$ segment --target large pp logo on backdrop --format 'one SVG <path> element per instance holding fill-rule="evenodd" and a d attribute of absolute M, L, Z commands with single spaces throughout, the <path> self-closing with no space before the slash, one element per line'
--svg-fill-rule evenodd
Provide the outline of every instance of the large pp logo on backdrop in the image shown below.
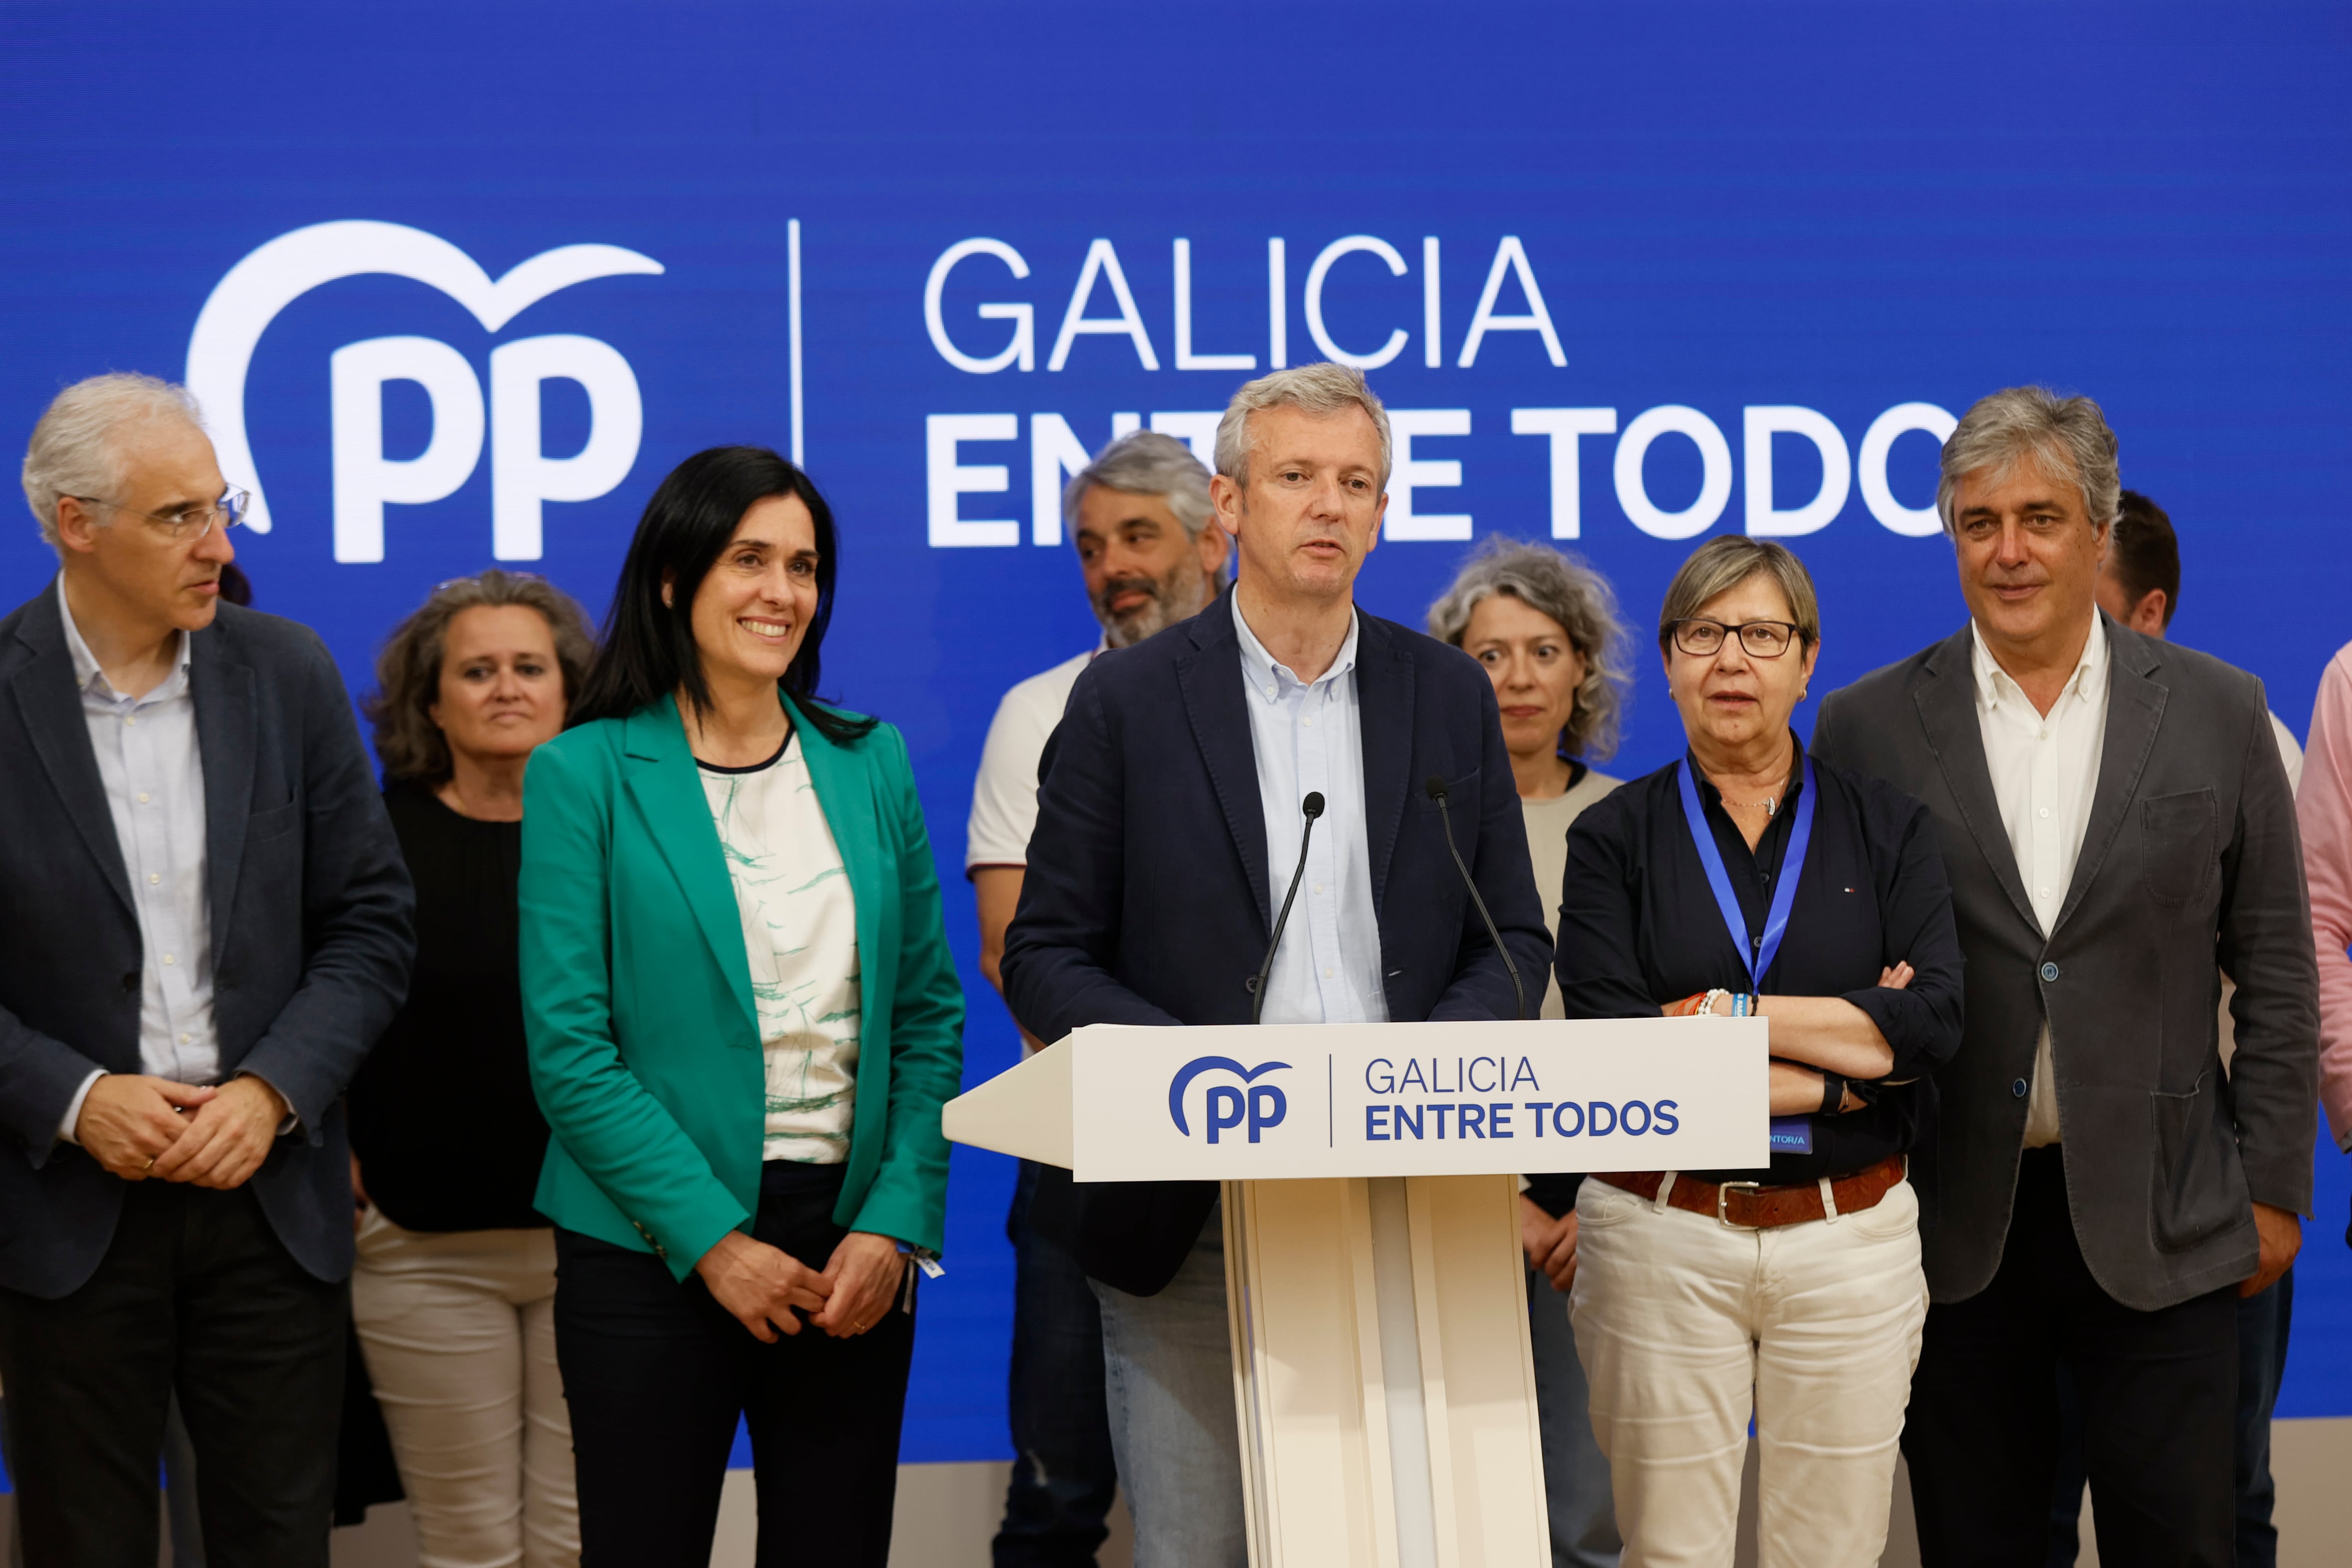
<path fill-rule="evenodd" d="M 1169 1113 L 1179 1132 L 1192 1137 L 1186 1109 L 1187 1092 L 1194 1080 L 1208 1073 L 1231 1073 L 1247 1089 L 1231 1084 L 1207 1085 L 1201 1100 L 1207 1143 L 1217 1144 L 1223 1132 L 1245 1127 L 1248 1142 L 1258 1143 L 1264 1131 L 1280 1124 L 1286 1115 L 1287 1100 L 1281 1087 L 1254 1081 L 1263 1075 L 1291 1067 L 1287 1062 L 1269 1061 L 1250 1068 L 1229 1056 L 1204 1056 L 1187 1062 L 1172 1076 L 1168 1095 Z"/>
<path fill-rule="evenodd" d="M 542 555 L 542 504 L 593 500 L 617 487 L 634 464 L 642 434 L 642 402 L 634 372 L 612 345 L 585 336 L 554 333 L 504 342 L 490 352 L 488 397 L 467 357 L 446 342 L 414 336 L 381 337 L 346 344 L 331 356 L 334 558 L 341 563 L 383 561 L 384 506 L 442 500 L 470 479 L 488 442 L 491 465 L 493 557 L 534 561 Z M 461 249 L 425 231 L 380 221 L 338 221 L 304 227 L 272 239 L 241 259 L 215 288 L 200 312 L 189 346 L 186 381 L 202 405 L 225 476 L 253 492 L 248 527 L 268 532 L 272 515 L 246 432 L 244 394 L 250 361 L 264 331 L 279 312 L 307 291 L 342 278 L 380 273 L 435 286 L 462 304 L 493 334 L 526 308 L 568 287 L 609 276 L 662 274 L 660 263 L 624 247 L 596 244 L 566 245 L 528 258 L 494 280 Z M 424 451 L 412 458 L 388 459 L 383 446 L 383 389 L 395 379 L 417 383 L 431 402 L 432 436 Z M 586 392 L 591 413 L 589 439 L 575 455 L 550 458 L 541 447 L 541 385 L 551 378 L 573 380 Z"/>

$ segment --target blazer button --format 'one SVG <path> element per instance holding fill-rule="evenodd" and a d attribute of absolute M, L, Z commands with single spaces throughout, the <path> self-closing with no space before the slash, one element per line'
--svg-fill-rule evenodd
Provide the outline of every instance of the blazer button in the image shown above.
<path fill-rule="evenodd" d="M 2012 1081 L 2011 1089 L 2013 1097 L 2022 1099 L 2026 1097 L 2029 1091 L 2028 1081 L 2021 1077 Z"/>
<path fill-rule="evenodd" d="M 136 992 L 140 986 L 140 976 L 137 972 L 126 972 L 121 978 L 121 987 L 126 992 Z"/>
<path fill-rule="evenodd" d="M 2060 977 L 2060 968 L 2053 962 L 2045 962 L 2040 968 L 2040 978 L 2046 983 L 2054 982 Z"/>

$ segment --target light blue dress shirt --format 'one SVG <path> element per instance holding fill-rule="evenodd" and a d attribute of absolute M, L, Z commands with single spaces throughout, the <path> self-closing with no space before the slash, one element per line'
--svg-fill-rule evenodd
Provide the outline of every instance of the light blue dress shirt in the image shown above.
<path fill-rule="evenodd" d="M 1268 848 L 1269 919 L 1278 915 L 1298 857 L 1305 823 L 1300 803 L 1310 791 L 1323 794 L 1326 810 L 1316 825 L 1292 911 L 1270 974 L 1263 1018 L 1265 1024 L 1388 1022 L 1369 855 L 1360 715 L 1356 673 L 1359 625 L 1352 610 L 1348 634 L 1330 668 L 1310 684 L 1274 660 L 1244 618 L 1235 595 L 1234 612 Z"/>
<path fill-rule="evenodd" d="M 190 672 L 192 635 L 183 631 L 173 670 L 159 686 L 134 699 L 113 689 L 75 623 L 61 577 L 57 587 L 64 629 L 100 776 L 129 879 L 142 949 L 140 1029 L 141 1071 L 191 1085 L 219 1081 L 219 1057 L 213 1006 L 213 959 L 207 896 L 206 810 Z M 84 1099 L 100 1073 L 92 1072 L 69 1102 L 58 1134 L 70 1142 Z"/>

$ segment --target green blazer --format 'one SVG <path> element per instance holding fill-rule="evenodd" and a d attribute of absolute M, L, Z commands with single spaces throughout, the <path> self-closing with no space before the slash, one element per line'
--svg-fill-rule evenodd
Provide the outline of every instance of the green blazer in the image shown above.
<path fill-rule="evenodd" d="M 527 767 L 520 887 L 520 971 L 531 1080 L 552 1134 L 536 1195 L 537 1207 L 561 1226 L 663 1258 L 679 1280 L 729 1229 L 747 1229 L 758 1205 L 764 1131 L 764 1060 L 735 894 L 674 698 L 625 718 L 586 723 L 538 748 Z M 852 1138 L 836 1223 L 935 1251 L 941 1246 L 948 1157 L 940 1107 L 960 1089 L 963 1000 L 943 928 L 937 874 L 902 736 L 887 724 L 845 745 L 830 742 L 787 697 L 815 791 L 854 888 L 863 1006 Z"/>

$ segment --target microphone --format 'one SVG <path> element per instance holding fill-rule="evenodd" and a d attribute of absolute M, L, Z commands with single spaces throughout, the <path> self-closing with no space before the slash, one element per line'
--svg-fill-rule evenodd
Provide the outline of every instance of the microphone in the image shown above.
<path fill-rule="evenodd" d="M 1438 807 L 1447 847 L 1467 891 L 1482 918 L 1496 952 L 1500 956 L 1514 986 L 1517 1019 L 1526 1019 L 1525 994 L 1520 976 L 1472 877 L 1458 852 L 1451 831 L 1447 788 L 1442 777 L 1433 774 L 1425 779 L 1424 793 Z"/>
<path fill-rule="evenodd" d="M 1259 1024 L 1265 1003 L 1267 980 L 1299 883 L 1303 877 L 1313 826 L 1325 809 L 1325 799 L 1320 792 L 1309 792 L 1300 803 L 1305 823 L 1297 864 L 1274 927 L 1272 937 L 1258 973 L 1246 984 L 1253 994 L 1252 1025 Z"/>

